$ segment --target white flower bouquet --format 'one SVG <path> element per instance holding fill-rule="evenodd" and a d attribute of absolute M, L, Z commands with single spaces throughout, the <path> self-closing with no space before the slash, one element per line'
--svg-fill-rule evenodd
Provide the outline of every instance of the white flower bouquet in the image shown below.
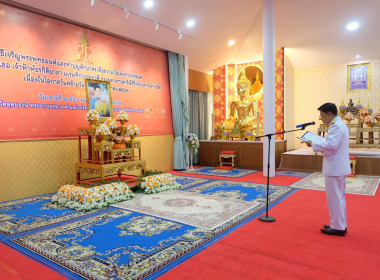
<path fill-rule="evenodd" d="M 102 208 L 106 207 L 111 204 L 131 199 L 135 196 L 129 188 L 127 184 L 121 182 L 117 182 L 94 187 L 92 188 L 86 188 L 73 185 L 65 185 L 60 187 L 57 194 L 53 195 L 52 199 L 52 203 L 80 211 L 88 211 L 94 209 Z"/>
<path fill-rule="evenodd" d="M 177 183 L 175 179 L 171 174 L 167 173 L 162 173 L 164 174 L 159 174 L 148 176 L 144 178 L 141 184 L 141 188 L 144 189 L 145 194 L 146 193 L 157 193 L 162 192 L 168 190 L 177 189 L 181 187 L 181 185 Z"/>
<path fill-rule="evenodd" d="M 124 111 L 119 111 L 119 112 L 116 119 L 118 120 L 116 121 L 129 121 L 130 118 L 129 118 L 128 114 Z"/>
<path fill-rule="evenodd" d="M 100 117 L 99 113 L 94 109 L 93 109 L 91 110 L 90 110 L 87 112 L 85 120 L 88 121 L 97 121 Z"/>
<path fill-rule="evenodd" d="M 191 134 L 187 134 L 186 139 L 187 147 L 195 153 L 197 153 L 197 151 L 199 147 L 199 142 L 198 138 L 196 134 L 190 133 Z"/>
<path fill-rule="evenodd" d="M 127 128 L 127 135 L 132 136 L 136 136 L 140 134 L 140 131 L 137 125 L 133 124 L 130 124 Z"/>
<path fill-rule="evenodd" d="M 105 122 L 104 120 L 104 124 L 105 124 L 111 129 L 116 129 L 117 127 L 117 123 L 114 118 L 106 118 Z"/>
<path fill-rule="evenodd" d="M 106 124 L 102 124 L 96 128 L 95 135 L 104 136 L 106 136 L 111 135 L 111 132 L 109 127 Z"/>

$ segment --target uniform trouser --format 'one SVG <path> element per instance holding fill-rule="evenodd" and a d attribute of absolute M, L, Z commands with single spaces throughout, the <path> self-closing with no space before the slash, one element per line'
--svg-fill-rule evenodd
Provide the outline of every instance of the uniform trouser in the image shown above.
<path fill-rule="evenodd" d="M 346 204 L 345 196 L 346 182 L 346 176 L 325 176 L 326 196 L 329 210 L 330 218 L 330 228 L 338 230 L 345 230 L 347 227 Z"/>

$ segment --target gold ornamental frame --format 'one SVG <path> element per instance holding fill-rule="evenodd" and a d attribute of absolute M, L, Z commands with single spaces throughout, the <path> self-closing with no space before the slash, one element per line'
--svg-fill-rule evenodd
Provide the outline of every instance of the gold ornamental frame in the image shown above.
<path fill-rule="evenodd" d="M 370 63 L 361 63 L 363 64 L 347 65 L 347 91 L 348 93 L 359 92 L 365 92 L 370 91 L 371 78 Z"/>

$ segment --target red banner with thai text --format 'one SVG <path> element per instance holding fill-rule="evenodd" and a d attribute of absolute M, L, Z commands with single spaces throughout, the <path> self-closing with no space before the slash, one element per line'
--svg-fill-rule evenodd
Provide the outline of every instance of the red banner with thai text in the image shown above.
<path fill-rule="evenodd" d="M 0 4 L 0 140 L 41 139 L 69 137 L 77 136 L 78 127 L 89 126 L 85 119 L 87 111 L 87 97 L 85 79 L 91 79 L 109 82 L 111 87 L 112 113 L 115 118 L 120 110 L 125 110 L 131 118 L 129 122 L 138 126 L 142 135 L 173 134 L 170 99 L 167 53 L 108 35 L 15 8 Z"/>

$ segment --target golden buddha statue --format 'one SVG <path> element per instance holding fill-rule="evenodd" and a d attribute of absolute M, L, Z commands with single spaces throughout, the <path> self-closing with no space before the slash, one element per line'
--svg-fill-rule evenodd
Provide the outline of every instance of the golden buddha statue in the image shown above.
<path fill-rule="evenodd" d="M 246 138 L 245 136 L 248 131 L 252 132 L 256 129 L 257 125 L 257 104 L 250 95 L 251 85 L 245 74 L 245 70 L 243 69 L 240 77 L 237 83 L 237 89 L 239 96 L 239 100 L 232 101 L 230 111 L 230 115 L 219 128 L 219 132 L 220 131 L 236 134 L 240 132 L 240 138 Z"/>

